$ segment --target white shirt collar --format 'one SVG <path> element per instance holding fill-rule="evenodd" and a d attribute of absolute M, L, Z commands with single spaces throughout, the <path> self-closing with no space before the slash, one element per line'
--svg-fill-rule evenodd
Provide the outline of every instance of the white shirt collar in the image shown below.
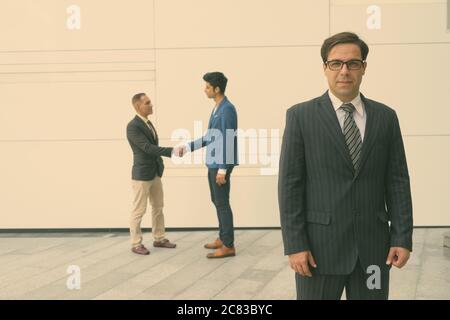
<path fill-rule="evenodd" d="M 148 119 L 144 117 L 137 113 L 137 116 L 143 121 L 145 121 L 143 122 L 147 124 Z"/>
<path fill-rule="evenodd" d="M 360 93 L 358 93 L 358 95 L 351 101 L 349 102 L 351 103 L 355 106 L 356 112 L 362 117 L 364 117 L 364 110 L 362 101 Z M 344 102 L 343 102 L 338 98 L 329 90 L 328 89 L 328 93 L 333 106 L 336 112 L 340 107 L 341 107 Z"/>

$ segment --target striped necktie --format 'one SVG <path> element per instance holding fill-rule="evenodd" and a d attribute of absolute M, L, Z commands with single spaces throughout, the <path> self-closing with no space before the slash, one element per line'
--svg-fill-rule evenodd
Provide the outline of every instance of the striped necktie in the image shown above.
<path fill-rule="evenodd" d="M 358 169 L 361 151 L 362 143 L 360 132 L 357 126 L 353 117 L 354 111 L 356 110 L 353 104 L 349 103 L 343 104 L 340 108 L 346 113 L 344 121 L 343 132 L 345 139 L 355 171 Z"/>

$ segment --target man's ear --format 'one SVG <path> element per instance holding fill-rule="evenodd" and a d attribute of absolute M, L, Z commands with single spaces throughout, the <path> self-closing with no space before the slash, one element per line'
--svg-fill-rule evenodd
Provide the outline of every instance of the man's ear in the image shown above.
<path fill-rule="evenodd" d="M 363 69 L 363 74 L 364 76 L 367 66 L 367 62 L 364 62 Z"/>
<path fill-rule="evenodd" d="M 219 87 L 215 87 L 214 90 L 216 94 L 219 94 L 220 92 L 220 88 Z"/>

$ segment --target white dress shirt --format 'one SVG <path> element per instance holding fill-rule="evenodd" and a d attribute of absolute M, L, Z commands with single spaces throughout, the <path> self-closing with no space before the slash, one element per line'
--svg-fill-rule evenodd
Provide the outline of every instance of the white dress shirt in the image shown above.
<path fill-rule="evenodd" d="M 360 93 L 349 103 L 352 103 L 356 110 L 353 113 L 353 117 L 358 128 L 360 132 L 361 137 L 361 141 L 364 141 L 365 128 L 366 124 L 366 120 L 367 118 L 364 105 L 361 98 Z M 340 99 L 333 95 L 329 89 L 328 93 L 333 106 L 335 111 L 342 131 L 343 129 L 346 112 L 340 108 L 344 103 Z"/>

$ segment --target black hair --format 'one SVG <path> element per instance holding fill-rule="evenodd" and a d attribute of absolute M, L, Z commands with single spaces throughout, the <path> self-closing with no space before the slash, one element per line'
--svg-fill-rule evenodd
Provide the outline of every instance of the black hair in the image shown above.
<path fill-rule="evenodd" d="M 223 73 L 219 72 L 208 72 L 210 73 L 206 73 L 203 77 L 203 80 L 207 82 L 214 88 L 219 87 L 220 90 L 222 94 L 224 94 L 226 89 L 227 82 L 228 80 Z"/>
<path fill-rule="evenodd" d="M 368 55 L 369 51 L 368 45 L 354 33 L 350 32 L 341 32 L 330 37 L 325 40 L 322 45 L 321 50 L 321 56 L 324 63 L 327 61 L 329 53 L 333 47 L 339 44 L 355 44 L 359 46 L 361 52 L 362 60 L 365 61 Z"/>

